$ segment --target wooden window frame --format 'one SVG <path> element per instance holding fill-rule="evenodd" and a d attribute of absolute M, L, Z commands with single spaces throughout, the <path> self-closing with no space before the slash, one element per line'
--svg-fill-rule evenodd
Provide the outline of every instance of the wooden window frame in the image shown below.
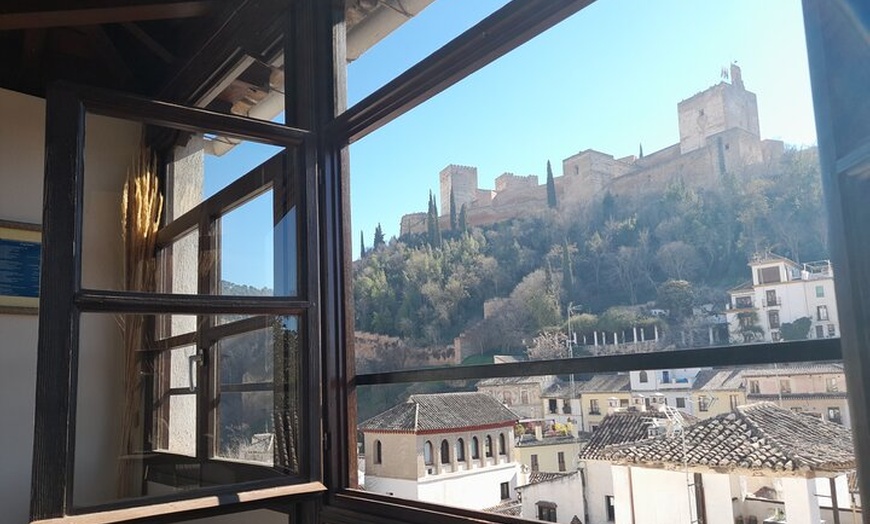
<path fill-rule="evenodd" d="M 80 315 L 87 313 L 188 314 L 203 316 L 230 314 L 297 316 L 308 346 L 300 349 L 302 386 L 319 382 L 319 351 L 314 334 L 319 332 L 315 307 L 318 285 L 316 249 L 299 258 L 300 297 L 245 297 L 131 292 L 85 289 L 81 283 L 83 206 L 85 177 L 83 160 L 86 114 L 97 114 L 189 132 L 217 132 L 224 136 L 274 145 L 295 151 L 302 147 L 310 133 L 297 128 L 101 90 L 60 83 L 50 87 L 47 98 L 46 161 L 46 200 L 44 208 L 44 240 L 42 288 L 54 291 L 41 294 L 37 374 L 36 421 L 31 506 L 31 520 L 36 521 L 96 513 L 104 516 L 139 507 L 139 515 L 154 516 L 178 509 L 178 518 L 189 518 L 212 511 L 233 512 L 256 507 L 223 495 L 272 489 L 270 497 L 251 497 L 265 505 L 268 498 L 313 497 L 325 490 L 321 477 L 321 459 L 312 443 L 320 442 L 320 404 L 315 394 L 301 402 L 300 474 L 279 478 L 255 480 L 164 496 L 149 496 L 84 507 L 74 506 L 75 416 Z M 316 235 L 317 221 L 310 206 L 301 205 L 297 242 L 307 246 Z M 230 198 L 228 205 L 246 198 L 238 189 L 253 179 L 247 176 L 201 205 L 200 211 Z M 241 325 L 215 327 L 215 332 L 229 332 Z M 204 439 L 207 431 L 200 420 L 197 433 Z M 303 203 L 315 193 L 304 189 Z M 304 169 L 301 175 L 307 186 L 312 185 Z M 176 225 L 176 234 L 186 234 L 186 228 Z M 173 506 L 164 504 L 169 501 L 191 501 Z M 176 237 L 171 232 L 164 234 L 164 241 Z M 205 502 L 216 496 L 218 503 Z"/>
<path fill-rule="evenodd" d="M 863 391 L 861 378 L 870 383 L 870 364 L 861 356 L 860 337 L 848 338 L 858 333 L 866 335 L 869 323 L 845 320 L 841 329 L 845 342 L 842 347 L 839 339 L 737 345 L 670 352 L 565 359 L 553 362 L 541 361 L 420 370 L 412 370 L 356 375 L 352 372 L 353 362 L 349 360 L 339 364 L 334 371 L 341 385 L 366 386 L 404 383 L 622 371 L 713 366 L 749 366 L 761 364 L 810 362 L 845 359 L 851 374 L 850 391 Z M 340 149 L 386 124 L 587 5 L 588 1 L 514 0 L 336 118 L 328 126 Z M 458 524 L 470 519 L 483 522 L 516 523 L 523 521 L 514 518 L 389 497 L 348 489 L 353 479 L 347 474 L 335 492 L 331 490 L 322 515 L 327 522 L 385 522 L 405 521 Z M 830 47 L 819 21 L 834 9 L 827 0 L 804 0 L 807 40 L 815 48 L 810 51 L 814 88 L 818 114 L 823 113 L 819 142 L 826 184 L 837 186 L 831 179 L 848 158 L 837 156 L 828 138 L 834 134 L 827 109 L 818 107 L 834 99 L 822 65 L 828 56 L 813 59 L 813 55 Z M 870 275 L 870 249 L 859 240 L 862 231 L 856 229 L 854 246 L 833 257 L 835 265 L 845 257 Z M 858 441 L 856 447 L 864 494 L 870 492 L 870 483 L 862 480 L 870 475 L 870 442 Z M 867 205 L 860 200 L 868 190 L 841 193 L 835 186 L 834 196 L 844 195 L 846 202 L 829 206 L 829 214 L 838 214 L 841 207 L 861 209 Z M 868 400 L 862 396 L 857 402 L 862 412 L 854 415 L 856 431 L 868 428 Z M 843 271 L 837 281 L 837 297 L 847 297 L 848 278 L 843 278 Z M 846 237 L 851 230 L 840 222 L 833 226 L 838 235 Z M 347 417 L 344 434 L 356 434 L 353 417 Z M 865 18 L 868 9 L 854 0 L 846 0 Z M 866 96 L 866 89 L 854 89 L 852 102 L 856 103 Z M 342 463 L 349 463 L 353 448 L 341 447 L 349 456 L 332 457 Z M 868 311 L 862 305 L 853 316 L 860 319 L 868 319 Z M 352 296 L 345 295 L 344 310 L 352 310 Z M 349 387 L 332 392 L 337 396 L 354 390 Z M 870 182 L 864 179 L 853 183 L 865 189 Z M 345 242 L 349 244 L 351 236 L 346 230 Z M 344 343 L 350 345 L 349 333 Z"/>

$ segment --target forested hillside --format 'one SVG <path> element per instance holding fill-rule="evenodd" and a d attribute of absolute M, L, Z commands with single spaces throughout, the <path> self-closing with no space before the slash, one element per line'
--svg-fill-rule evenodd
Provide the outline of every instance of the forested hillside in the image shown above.
<path fill-rule="evenodd" d="M 682 307 L 710 303 L 724 307 L 727 289 L 748 279 L 747 261 L 754 252 L 772 251 L 800 262 L 827 258 L 826 235 L 816 149 L 788 150 L 780 163 L 761 175 L 725 173 L 716 187 L 700 188 L 686 180 L 674 179 L 664 192 L 633 200 L 607 193 L 596 202 L 561 202 L 530 217 L 467 230 L 460 219 L 453 230 L 441 231 L 431 219 L 428 233 L 383 241 L 382 237 L 353 266 L 356 330 L 400 337 L 420 346 L 450 344 L 455 336 L 481 323 L 484 301 L 501 296 L 498 309 L 487 321 L 488 347 L 506 351 L 523 349 L 529 339 L 547 327 L 563 323 L 567 304 L 582 304 L 584 313 L 601 314 L 616 306 L 643 304 L 673 299 L 674 285 L 661 286 L 668 281 L 686 281 Z M 430 196 L 430 218 L 435 203 Z"/>

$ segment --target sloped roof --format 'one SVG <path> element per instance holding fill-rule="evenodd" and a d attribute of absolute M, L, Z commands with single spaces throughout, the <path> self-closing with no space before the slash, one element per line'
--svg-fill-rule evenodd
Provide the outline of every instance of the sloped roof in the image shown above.
<path fill-rule="evenodd" d="M 498 386 L 510 385 L 527 384 L 543 385 L 545 383 L 549 380 L 547 377 L 499 377 L 497 378 L 491 378 L 478 381 L 477 387 Z"/>
<path fill-rule="evenodd" d="M 649 430 L 652 418 L 664 418 L 665 414 L 654 411 L 647 412 L 635 411 L 625 411 L 608 414 L 596 430 L 592 432 L 590 440 L 580 454 L 581 460 L 602 460 L 606 458 L 601 452 L 607 447 L 649 439 Z"/>
<path fill-rule="evenodd" d="M 843 363 L 822 363 L 802 366 L 795 366 L 786 364 L 780 365 L 776 368 L 755 368 L 743 370 L 743 377 L 774 376 L 803 375 L 815 374 L 844 373 Z"/>
<path fill-rule="evenodd" d="M 698 372 L 696 376 L 693 389 L 707 391 L 730 390 L 742 389 L 743 384 L 742 369 L 728 369 L 724 370 L 712 369 L 706 369 Z"/>
<path fill-rule="evenodd" d="M 561 380 L 557 380 L 544 391 L 541 395 L 544 398 L 559 398 L 563 399 L 568 398 L 578 398 L 581 391 L 580 387 L 587 381 L 575 381 L 573 392 L 573 396 L 571 393 L 571 383 Z"/>
<path fill-rule="evenodd" d="M 484 512 L 519 517 L 522 515 L 522 505 L 520 501 L 516 500 L 507 500 L 495 506 L 483 509 Z"/>
<path fill-rule="evenodd" d="M 630 377 L 626 374 L 620 375 L 595 375 L 590 379 L 576 386 L 578 391 L 582 393 L 607 392 L 628 392 L 630 389 Z"/>
<path fill-rule="evenodd" d="M 527 487 L 546 482 L 562 479 L 569 476 L 578 474 L 574 471 L 572 472 L 563 472 L 559 473 L 555 472 L 535 472 L 531 473 L 527 483 L 521 486 L 517 486 L 516 490 L 521 490 Z"/>
<path fill-rule="evenodd" d="M 767 470 L 774 473 L 787 472 L 836 472 L 854 469 L 855 463 L 851 432 L 843 426 L 781 408 L 769 401 L 737 407 L 735 411 L 704 420 L 685 429 L 685 454 L 689 466 L 704 466 L 719 469 L 743 468 L 757 470 Z M 619 463 L 669 466 L 683 466 L 683 446 L 680 438 L 660 436 L 646 441 L 610 447 L 601 453 L 607 460 Z"/>
<path fill-rule="evenodd" d="M 392 431 L 416 433 L 421 432 L 440 431 L 490 425 L 510 425 L 520 419 L 518 415 L 487 394 L 472 392 L 412 395 L 407 401 L 383 412 L 360 424 L 359 428 L 363 431 Z"/>

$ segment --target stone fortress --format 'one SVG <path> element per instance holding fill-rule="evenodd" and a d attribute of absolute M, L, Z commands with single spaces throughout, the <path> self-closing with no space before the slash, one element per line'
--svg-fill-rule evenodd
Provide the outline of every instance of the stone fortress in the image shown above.
<path fill-rule="evenodd" d="M 562 175 L 554 178 L 558 204 L 600 201 L 607 192 L 616 197 L 638 198 L 662 192 L 672 181 L 681 180 L 689 187 L 712 187 L 724 173 L 741 174 L 760 174 L 780 160 L 785 145 L 779 140 L 761 140 L 756 95 L 745 88 L 740 68 L 734 63 L 730 68 L 730 82 L 723 81 L 677 104 L 680 142 L 648 155 L 617 157 L 591 149 L 584 150 L 562 161 Z M 507 172 L 496 178 L 494 190 L 479 188 L 477 167 L 450 164 L 440 172 L 441 228 L 449 229 L 450 194 L 453 190 L 457 216 L 465 204 L 468 226 L 482 226 L 514 218 L 528 216 L 547 208 L 546 180 L 542 185 L 536 175 L 520 176 Z M 427 232 L 426 212 L 406 214 L 401 218 L 400 235 Z"/>

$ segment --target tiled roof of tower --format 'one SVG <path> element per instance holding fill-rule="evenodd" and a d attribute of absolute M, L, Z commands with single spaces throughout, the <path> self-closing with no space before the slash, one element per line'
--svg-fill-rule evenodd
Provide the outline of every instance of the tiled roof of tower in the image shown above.
<path fill-rule="evenodd" d="M 737 469 L 767 470 L 774 473 L 791 472 L 839 472 L 854 469 L 855 463 L 851 432 L 843 426 L 781 408 L 769 401 L 737 407 L 735 411 L 704 420 L 685 429 L 685 448 L 688 465 L 730 470 Z M 617 463 L 683 467 L 683 448 L 680 438 L 660 436 L 646 441 L 610 447 L 601 452 L 605 459 Z"/>
<path fill-rule="evenodd" d="M 383 412 L 360 424 L 359 428 L 363 431 L 379 431 L 418 432 L 441 431 L 491 425 L 503 425 L 508 426 L 519 420 L 519 416 L 490 396 L 482 393 L 470 392 L 414 395 L 405 402 Z"/>
<path fill-rule="evenodd" d="M 665 414 L 654 411 L 646 412 L 638 411 L 626 411 L 608 414 L 596 430 L 592 432 L 590 440 L 580 454 L 580 460 L 604 460 L 603 449 L 611 446 L 636 442 L 649 438 L 649 430 L 652 418 L 664 418 Z"/>
<path fill-rule="evenodd" d="M 740 389 L 743 383 L 742 370 L 736 369 L 719 370 L 715 369 L 700 370 L 695 378 L 694 385 L 694 389 L 707 391 L 722 390 L 733 390 Z"/>

